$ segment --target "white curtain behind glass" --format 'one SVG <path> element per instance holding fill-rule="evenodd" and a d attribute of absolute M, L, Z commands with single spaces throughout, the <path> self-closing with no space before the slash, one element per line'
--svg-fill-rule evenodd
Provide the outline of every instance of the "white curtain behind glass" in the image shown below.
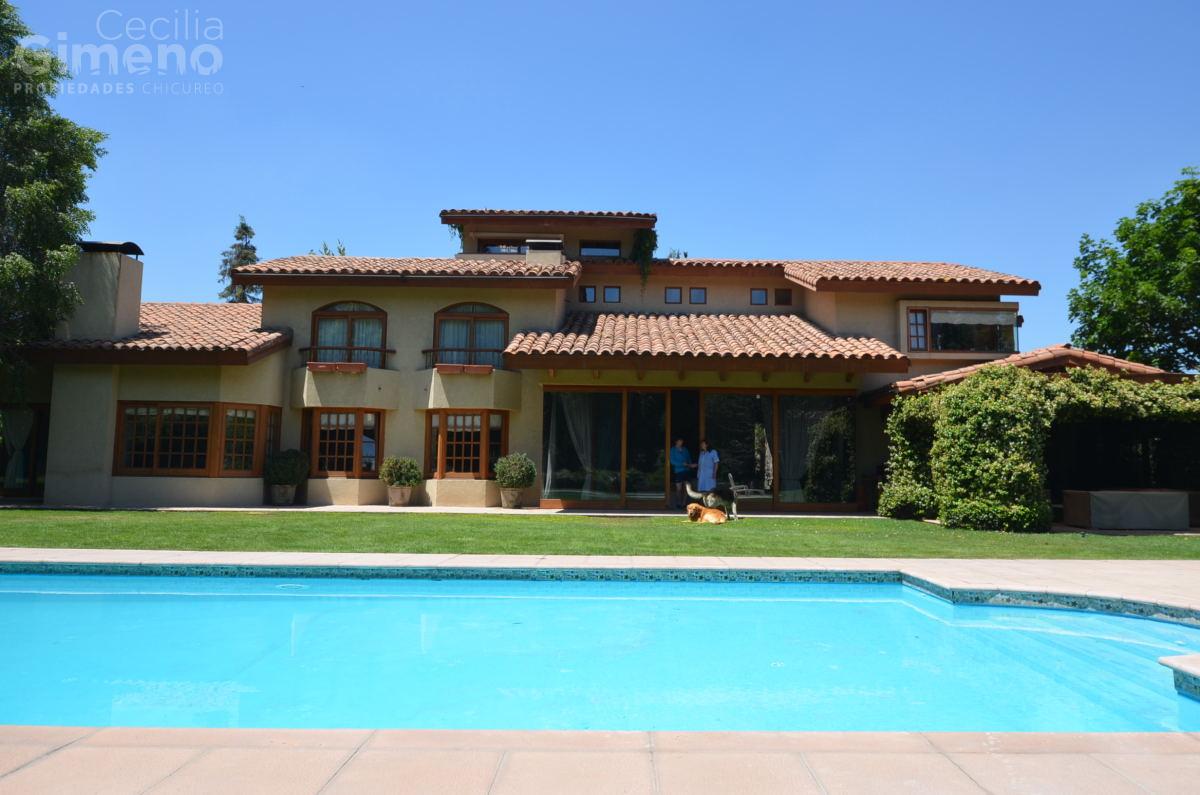
<path fill-rule="evenodd" d="M 460 364 L 468 363 L 468 354 L 466 350 L 460 350 L 470 348 L 470 321 L 463 319 L 442 319 L 439 326 L 439 344 L 438 362 Z"/>

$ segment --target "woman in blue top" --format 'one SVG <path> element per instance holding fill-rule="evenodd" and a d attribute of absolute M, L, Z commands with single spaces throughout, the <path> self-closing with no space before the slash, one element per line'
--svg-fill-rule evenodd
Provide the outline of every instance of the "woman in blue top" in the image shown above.
<path fill-rule="evenodd" d="M 713 490 L 716 486 L 716 478 L 720 459 L 716 450 L 711 448 L 705 439 L 701 439 L 699 443 L 700 452 L 698 460 L 697 485 L 698 490 L 702 492 Z"/>
<path fill-rule="evenodd" d="M 686 503 L 685 483 L 689 480 L 690 470 L 696 466 L 691 459 L 690 452 L 686 447 L 682 438 L 677 438 L 669 451 L 669 459 L 672 475 L 672 480 L 674 492 L 675 508 L 682 508 Z"/>

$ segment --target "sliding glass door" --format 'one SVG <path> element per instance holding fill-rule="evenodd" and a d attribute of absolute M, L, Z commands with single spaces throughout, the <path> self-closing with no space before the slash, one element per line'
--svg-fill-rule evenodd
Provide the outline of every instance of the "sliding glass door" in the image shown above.
<path fill-rule="evenodd" d="M 855 499 L 856 474 L 854 453 L 855 445 L 855 430 L 853 398 L 841 396 L 812 396 L 783 394 L 779 398 L 780 428 L 779 452 L 780 472 L 779 502 L 814 504 L 849 503 Z"/>
<path fill-rule="evenodd" d="M 545 391 L 543 403 L 543 499 L 606 502 L 621 500 L 621 486 L 622 393 L 618 392 Z"/>
<path fill-rule="evenodd" d="M 719 457 L 718 482 L 723 486 L 733 486 L 741 502 L 769 502 L 773 499 L 775 475 L 773 396 L 769 393 L 711 391 L 703 394 L 703 434 L 711 448 L 716 450 Z"/>
<path fill-rule="evenodd" d="M 626 393 L 627 402 L 625 435 L 626 441 L 625 486 L 626 500 L 663 502 L 666 485 L 666 435 L 667 393 L 663 391 L 630 392 Z"/>

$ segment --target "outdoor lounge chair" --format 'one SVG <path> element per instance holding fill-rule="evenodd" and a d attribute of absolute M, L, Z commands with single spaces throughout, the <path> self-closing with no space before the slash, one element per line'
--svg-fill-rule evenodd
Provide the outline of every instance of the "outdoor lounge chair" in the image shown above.
<path fill-rule="evenodd" d="M 730 487 L 736 499 L 746 499 L 765 498 L 771 496 L 763 489 L 737 484 L 734 479 L 732 473 L 727 473 Z"/>

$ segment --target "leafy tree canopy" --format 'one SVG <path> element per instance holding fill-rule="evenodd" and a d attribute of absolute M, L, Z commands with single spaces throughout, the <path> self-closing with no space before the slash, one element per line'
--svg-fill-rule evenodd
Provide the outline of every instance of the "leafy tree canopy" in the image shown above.
<path fill-rule="evenodd" d="M 1116 242 L 1083 235 L 1075 263 L 1082 283 L 1068 293 L 1069 318 L 1078 325 L 1072 341 L 1082 347 L 1176 371 L 1193 370 L 1200 364 L 1200 169 L 1186 168 L 1181 178 L 1162 198 L 1140 203 L 1134 216 L 1120 219 L 1113 234 Z"/>
<path fill-rule="evenodd" d="M 257 250 L 252 241 L 255 233 L 243 216 L 239 216 L 239 221 L 234 232 L 234 243 L 222 253 L 222 258 L 219 270 L 219 279 L 224 285 L 218 297 L 230 303 L 254 303 L 261 300 L 261 286 L 233 284 L 231 278 L 233 269 L 258 262 Z"/>
<path fill-rule="evenodd" d="M 336 248 L 331 248 L 327 242 L 323 241 L 319 250 L 310 249 L 308 254 L 328 256 L 346 256 L 347 252 L 346 248 L 340 238 L 336 244 Z"/>
<path fill-rule="evenodd" d="M 21 348 L 29 342 L 50 337 L 57 323 L 69 317 L 79 298 L 76 289 L 65 279 L 78 257 L 77 243 L 94 217 L 86 208 L 86 182 L 102 154 L 103 133 L 76 124 L 52 111 L 49 100 L 57 93 L 59 82 L 68 76 L 66 66 L 49 51 L 24 48 L 19 42 L 30 33 L 9 0 L 0 0 L 0 383 L 12 386 L 22 369 Z"/>

